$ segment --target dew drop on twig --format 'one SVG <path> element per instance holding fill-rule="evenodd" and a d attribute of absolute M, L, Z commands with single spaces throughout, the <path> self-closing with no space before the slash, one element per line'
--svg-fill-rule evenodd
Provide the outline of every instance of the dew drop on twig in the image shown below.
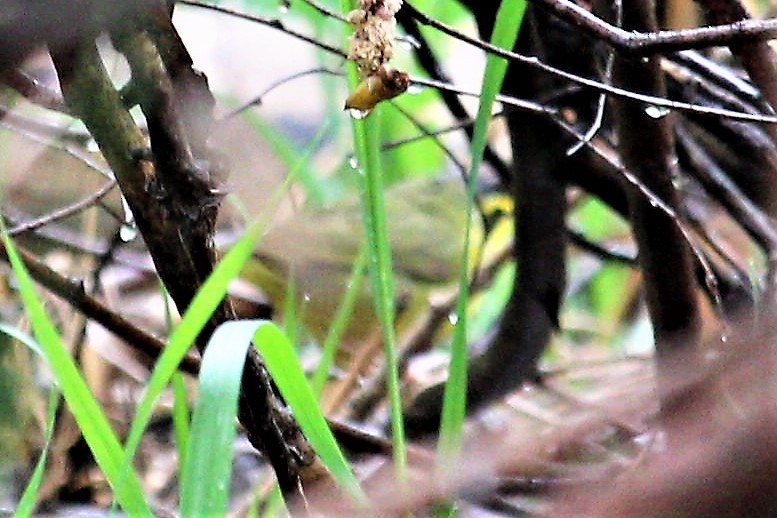
<path fill-rule="evenodd" d="M 408 87 L 406 91 L 407 94 L 412 95 L 416 95 L 421 93 L 425 90 L 424 86 L 423 86 L 419 84 L 411 83 Z"/>
<path fill-rule="evenodd" d="M 137 237 L 138 231 L 134 221 L 129 223 L 125 223 L 120 226 L 119 232 L 119 236 L 122 242 L 131 242 Z"/>
<path fill-rule="evenodd" d="M 671 110 L 668 108 L 662 106 L 648 105 L 645 109 L 645 114 L 654 119 L 659 119 L 669 114 Z"/>

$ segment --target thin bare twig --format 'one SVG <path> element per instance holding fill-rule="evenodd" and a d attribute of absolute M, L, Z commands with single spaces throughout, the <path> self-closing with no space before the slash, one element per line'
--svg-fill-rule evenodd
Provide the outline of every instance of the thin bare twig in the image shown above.
<path fill-rule="evenodd" d="M 766 41 L 728 41 L 729 48 L 742 64 L 754 84 L 758 86 L 763 96 L 770 103 L 773 113 L 777 106 L 777 70 L 775 66 L 776 54 Z M 727 23 L 735 25 L 742 25 L 749 22 L 753 22 L 744 6 L 737 0 L 728 0 L 724 2 L 717 0 L 697 0 L 706 10 L 708 18 L 714 23 Z M 757 22 L 765 26 L 770 23 L 777 25 L 777 19 Z M 777 128 L 770 128 L 772 139 L 777 141 Z"/>
<path fill-rule="evenodd" d="M 605 93 L 627 98 L 644 103 L 649 106 L 656 106 L 714 116 L 728 117 L 732 119 L 777 124 L 777 116 L 745 113 L 729 110 L 699 106 L 688 103 L 636 93 L 573 74 L 546 64 L 536 58 L 523 55 L 506 50 L 460 32 L 420 12 L 406 2 L 405 8 L 411 9 L 414 17 L 421 23 L 435 28 L 453 37 L 480 48 L 485 51 L 507 59 L 529 65 L 581 85 Z M 200 2 L 196 0 L 181 0 L 179 3 L 213 10 L 266 25 L 308 42 L 345 59 L 347 55 L 344 51 L 287 28 L 279 20 L 260 17 L 220 6 Z M 480 93 L 463 90 L 442 81 L 438 81 L 411 76 L 411 83 L 443 89 L 477 97 Z M 532 103 L 505 96 L 501 96 L 496 99 L 503 103 L 526 109 L 532 109 Z"/>
<path fill-rule="evenodd" d="M 777 124 L 777 116 L 747 113 L 711 107 L 706 107 L 684 102 L 671 100 L 661 97 L 643 94 L 603 83 L 599 81 L 573 74 L 547 64 L 537 58 L 506 50 L 479 39 L 471 37 L 416 10 L 412 14 L 421 23 L 436 28 L 442 32 L 492 54 L 517 63 L 521 63 L 594 90 L 615 96 L 641 102 L 648 106 L 654 106 L 667 108 L 675 110 L 729 118 L 737 120 Z M 411 83 L 437 87 L 449 87 L 446 83 L 411 77 Z M 508 96 L 503 96 L 496 98 L 501 102 L 523 108 L 528 108 L 524 101 L 513 105 L 513 99 Z M 462 93 L 470 94 L 470 92 L 456 90 Z M 406 8 L 411 5 L 405 2 Z"/>
<path fill-rule="evenodd" d="M 595 256 L 604 261 L 610 261 L 634 267 L 636 263 L 635 257 L 612 250 L 608 249 L 601 245 L 590 240 L 580 233 L 574 230 L 568 229 L 567 236 L 571 244 Z"/>
<path fill-rule="evenodd" d="M 274 82 L 260 93 L 246 103 L 225 115 L 222 120 L 228 119 L 233 117 L 254 106 L 262 104 L 264 97 L 275 89 L 294 80 L 310 75 L 319 74 L 326 74 L 334 76 L 344 76 L 344 73 L 329 69 L 325 67 L 318 67 L 298 72 L 282 78 Z"/>
<path fill-rule="evenodd" d="M 740 190 L 703 149 L 690 135 L 683 125 L 677 125 L 676 132 L 678 140 L 688 154 L 693 167 L 691 173 L 711 195 L 721 203 L 752 238 L 769 253 L 777 253 L 777 231 L 768 216 L 759 208 Z"/>
<path fill-rule="evenodd" d="M 655 54 L 663 52 L 677 50 L 698 49 L 744 42 L 760 42 L 777 38 L 777 19 L 763 20 L 718 20 L 716 26 L 677 30 L 662 30 L 650 32 L 627 31 L 603 20 L 584 8 L 569 0 L 529 0 L 530 2 L 551 10 L 560 18 L 577 26 L 601 40 L 619 49 L 638 54 Z"/>
<path fill-rule="evenodd" d="M 331 10 L 319 3 L 313 0 L 303 0 L 303 2 L 309 5 L 325 16 L 338 20 L 342 22 L 348 23 L 347 18 L 341 13 Z"/>
<path fill-rule="evenodd" d="M 67 278 L 56 272 L 28 251 L 17 244 L 17 251 L 33 279 L 58 296 L 62 298 L 90 319 L 98 323 L 124 341 L 127 345 L 143 354 L 150 359 L 149 366 L 163 352 L 165 345 L 164 341 L 142 330 L 112 310 L 104 306 L 100 301 L 86 293 L 82 284 L 75 280 Z M 199 369 L 199 359 L 188 353 L 181 362 L 180 367 L 184 372 L 196 375 Z M 5 247 L 0 247 L 0 258 L 8 263 L 8 257 Z"/>
<path fill-rule="evenodd" d="M 211 4 L 195 0 L 180 0 L 176 3 L 210 10 L 264 25 L 274 28 L 283 32 L 292 37 L 299 39 L 343 58 L 347 58 L 347 53 L 338 48 L 322 42 L 304 34 L 288 28 L 284 25 L 282 21 L 276 18 L 267 18 L 243 12 L 219 5 Z"/>
<path fill-rule="evenodd" d="M 109 193 L 116 185 L 116 180 L 111 179 L 96 191 L 81 199 L 67 206 L 55 209 L 44 215 L 29 221 L 18 224 L 8 230 L 9 236 L 14 236 L 31 231 L 53 222 L 73 215 L 92 206 L 98 201 Z"/>

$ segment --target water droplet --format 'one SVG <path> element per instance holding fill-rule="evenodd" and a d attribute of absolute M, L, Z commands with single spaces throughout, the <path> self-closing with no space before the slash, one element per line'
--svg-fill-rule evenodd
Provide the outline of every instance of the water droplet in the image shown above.
<path fill-rule="evenodd" d="M 407 87 L 406 93 L 412 95 L 416 95 L 423 92 L 426 88 L 420 84 L 412 83 Z"/>
<path fill-rule="evenodd" d="M 304 293 L 302 299 L 303 297 L 304 302 L 306 303 L 310 302 L 311 298 L 311 297 L 308 293 Z"/>
<path fill-rule="evenodd" d="M 287 13 L 290 9 L 290 1 L 288 0 L 281 0 L 278 7 L 279 11 L 283 14 Z"/>
<path fill-rule="evenodd" d="M 448 321 L 449 321 L 451 325 L 456 325 L 458 321 L 459 317 L 458 316 L 455 312 L 451 312 L 448 316 Z"/>
<path fill-rule="evenodd" d="M 355 119 L 359 120 L 363 119 L 369 115 L 371 111 L 372 110 L 362 110 L 354 108 L 350 108 L 348 111 L 350 116 Z"/>
<path fill-rule="evenodd" d="M 648 447 L 653 439 L 653 435 L 649 432 L 645 432 L 638 435 L 632 439 L 633 443 L 638 446 L 643 447 Z"/>
<path fill-rule="evenodd" d="M 121 202 L 124 215 L 124 220 L 119 230 L 119 237 L 124 242 L 129 242 L 135 239 L 138 233 L 133 214 L 125 198 L 121 196 Z"/>
<path fill-rule="evenodd" d="M 124 242 L 128 242 L 132 241 L 137 237 L 138 231 L 136 226 L 134 222 L 126 223 L 122 224 L 119 230 L 119 235 L 120 239 Z"/>
<path fill-rule="evenodd" d="M 655 119 L 659 119 L 669 114 L 671 110 L 669 108 L 661 106 L 650 105 L 645 108 L 645 113 L 650 117 Z"/>
<path fill-rule="evenodd" d="M 348 163 L 351 168 L 357 170 L 359 169 L 359 163 L 358 159 L 354 156 L 352 156 L 348 159 Z"/>

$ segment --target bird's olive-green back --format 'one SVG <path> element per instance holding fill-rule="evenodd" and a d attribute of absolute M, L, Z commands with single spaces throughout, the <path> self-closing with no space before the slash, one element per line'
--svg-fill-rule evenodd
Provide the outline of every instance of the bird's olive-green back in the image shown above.
<path fill-rule="evenodd" d="M 260 242 L 252 264 L 247 267 L 243 277 L 261 287 L 276 305 L 282 301 L 286 291 L 287 280 L 292 270 L 298 292 L 307 302 L 303 318 L 310 327 L 327 326 L 342 299 L 350 273 L 362 242 L 365 238 L 360 202 L 357 197 L 350 197 L 329 208 L 312 211 L 303 211 L 269 230 Z M 464 184 L 457 178 L 431 179 L 426 178 L 402 182 L 386 190 L 386 207 L 388 230 L 398 297 L 413 297 L 432 288 L 448 286 L 456 280 L 463 250 L 466 217 Z M 373 318 L 369 283 L 364 280 L 351 322 L 360 326 Z M 473 220 L 475 234 L 473 242 L 478 243 L 483 239 L 480 221 L 477 217 Z"/>

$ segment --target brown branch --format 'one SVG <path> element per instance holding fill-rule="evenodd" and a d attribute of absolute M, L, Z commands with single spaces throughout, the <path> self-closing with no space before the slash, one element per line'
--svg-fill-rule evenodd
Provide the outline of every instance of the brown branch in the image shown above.
<path fill-rule="evenodd" d="M 505 50 L 477 38 L 471 37 L 419 11 L 409 3 L 405 2 L 399 16 L 412 18 L 421 24 L 433 27 L 450 36 L 470 44 L 485 51 L 512 61 L 525 64 L 566 79 L 576 84 L 590 88 L 603 93 L 630 98 L 651 105 L 665 107 L 675 110 L 692 112 L 713 116 L 720 116 L 740 120 L 753 121 L 773 124 L 777 123 L 777 117 L 762 114 L 744 113 L 731 110 L 705 107 L 632 92 L 588 78 L 576 75 L 543 63 L 536 58 Z M 341 50 L 322 43 L 288 29 L 279 20 L 258 17 L 219 6 L 203 3 L 196 0 L 182 0 L 178 3 L 209 9 L 264 24 L 313 44 L 329 52 L 345 58 L 345 53 Z M 468 93 L 456 88 L 444 81 L 411 77 L 411 83 L 438 88 L 446 92 Z M 529 105 L 509 96 L 502 96 L 498 100 L 503 103 L 531 109 Z M 725 30 L 735 32 L 732 27 Z M 650 39 L 653 35 L 647 35 L 646 40 Z M 703 33 L 705 29 L 699 29 Z"/>
<path fill-rule="evenodd" d="M 133 349 L 143 354 L 149 361 L 149 366 L 164 350 L 165 343 L 158 338 L 142 330 L 110 309 L 104 306 L 100 301 L 86 293 L 82 283 L 75 280 L 66 278 L 49 267 L 25 249 L 17 245 L 17 251 L 33 279 L 50 291 L 63 299 L 86 316 L 98 323 L 124 341 Z M 180 367 L 184 372 L 196 375 L 199 369 L 199 359 L 188 353 L 181 362 Z M 0 257 L 7 262 L 8 258 L 5 247 L 0 247 Z"/>
<path fill-rule="evenodd" d="M 760 114 L 743 113 L 731 110 L 708 108 L 632 92 L 591 79 L 573 74 L 546 64 L 536 58 L 505 50 L 477 38 L 471 37 L 419 11 L 406 1 L 402 7 L 414 19 L 421 24 L 433 27 L 450 36 L 470 44 L 485 51 L 512 61 L 528 65 L 600 92 L 626 97 L 652 105 L 666 107 L 674 110 L 695 112 L 706 115 L 727 117 L 734 119 L 760 122 L 773 124 L 777 123 L 777 117 Z M 345 54 L 342 50 L 322 43 L 306 36 L 287 29 L 279 20 L 258 17 L 219 6 L 203 3 L 196 0 L 182 0 L 177 3 L 213 10 L 266 25 L 313 44 L 326 51 L 345 58 Z M 442 81 L 411 78 L 412 83 L 460 93 L 466 93 Z M 504 103 L 527 107 L 523 103 L 509 96 L 503 96 L 497 100 Z"/>
<path fill-rule="evenodd" d="M 565 244 L 566 183 L 562 173 L 572 160 L 565 152 L 573 142 L 548 114 L 510 110 L 506 114 L 513 154 L 511 191 L 515 204 L 514 214 L 515 236 L 512 252 L 516 263 L 516 272 L 511 295 L 495 333 L 490 336 L 486 352 L 473 360 L 468 380 L 467 405 L 471 411 L 507 393 L 537 375 L 537 363 L 554 329 L 558 328 L 558 314 L 566 283 Z M 540 73 L 536 68 L 512 64 L 505 79 L 504 89 L 511 94 L 527 98 L 537 98 L 559 86 L 555 77 Z M 420 394 L 407 413 L 408 434 L 419 434 L 433 432 L 439 423 L 443 386 L 437 385 Z M 545 48 L 541 37 L 547 17 L 537 9 L 527 11 L 519 36 L 518 49 L 540 56 L 555 64 L 567 59 Z M 486 33 L 493 18 L 485 9 L 474 11 L 481 34 Z M 569 60 L 578 60 L 581 68 L 585 68 L 586 59 L 578 53 L 571 53 Z"/>
<path fill-rule="evenodd" d="M 671 352 L 676 349 L 694 350 L 698 337 L 700 323 L 691 257 L 683 236 L 675 220 L 652 204 L 632 187 L 627 190 L 633 230 L 639 251 L 638 258 L 643 274 L 648 310 L 650 314 L 657 346 L 659 374 Z M 640 105 L 618 98 L 612 100 L 615 113 L 615 126 L 622 163 L 671 208 L 677 208 L 679 201 L 671 180 L 675 177 L 671 117 L 652 118 Z M 617 55 L 614 68 L 614 81 L 625 89 L 645 92 L 650 95 L 665 96 L 665 88 L 660 71 L 659 58 L 653 57 L 644 62 Z M 654 6 L 650 0 L 636 0 L 623 7 L 623 25 L 626 30 L 650 32 L 656 29 Z"/>
<path fill-rule="evenodd" d="M 15 225 L 8 230 L 8 235 L 13 236 L 32 231 L 43 226 L 78 213 L 90 207 L 110 192 L 116 185 L 116 180 L 109 180 L 101 187 L 93 193 L 73 203 L 61 208 L 53 210 L 42 216 Z"/>
<path fill-rule="evenodd" d="M 754 240 L 769 254 L 777 253 L 777 231 L 768 216 L 751 201 L 732 181 L 728 176 L 715 162 L 683 125 L 678 125 L 676 129 L 678 140 L 686 153 L 692 166 L 690 173 L 702 184 L 706 191 L 723 205 L 726 209 Z"/>
<path fill-rule="evenodd" d="M 64 96 L 72 110 L 83 120 L 115 174 L 160 275 L 180 310 L 185 310 L 203 280 L 209 275 L 216 257 L 212 242 L 212 233 L 220 196 L 202 159 L 195 157 L 182 124 L 175 94 L 162 58 L 149 38 L 135 28 L 136 19 L 130 19 L 114 35 L 114 45 L 125 53 L 142 96 L 140 102 L 148 124 L 152 150 L 150 156 L 144 152 L 146 142 L 108 77 L 93 41 L 85 40 L 69 49 L 52 51 L 52 57 L 59 76 Z M 251 348 L 242 383 L 239 415 L 251 441 L 267 455 L 285 492 L 292 494 L 298 491 L 300 467 L 309 461 L 309 450 L 298 428 L 274 393 L 268 375 L 255 351 Z M 218 324 L 235 316 L 229 303 L 224 303 L 214 314 L 196 342 L 201 350 Z"/>
<path fill-rule="evenodd" d="M 729 48 L 743 66 L 752 81 L 759 89 L 763 96 L 770 105 L 773 114 L 777 106 L 777 55 L 768 43 L 764 41 L 746 42 L 733 42 L 729 44 Z M 738 0 L 696 0 L 705 10 L 707 18 L 713 23 L 744 23 L 749 21 L 750 15 Z M 773 178 L 764 192 L 765 197 L 775 204 L 777 199 L 777 189 Z M 777 144 L 777 126 L 769 125 L 764 128 L 773 142 Z"/>
<path fill-rule="evenodd" d="M 569 0 L 528 0 L 532 3 L 553 12 L 560 18 L 579 27 L 590 34 L 622 51 L 643 55 L 656 54 L 669 51 L 706 48 L 714 46 L 760 42 L 777 38 L 777 19 L 765 20 L 733 19 L 715 19 L 716 26 L 677 30 L 630 31 L 617 27 L 596 16 L 591 12 Z"/>
<path fill-rule="evenodd" d="M 489 53 L 506 59 L 511 62 L 523 64 L 595 91 L 640 102 L 648 105 L 664 107 L 674 110 L 728 118 L 738 120 L 773 124 L 777 122 L 777 116 L 748 113 L 725 109 L 701 106 L 629 90 L 566 71 L 548 64 L 534 56 L 530 56 L 506 50 L 477 38 L 469 36 L 416 10 L 406 1 L 403 8 L 413 9 L 412 15 L 420 23 L 434 28 L 450 36 L 474 46 Z M 456 89 L 443 82 L 411 77 L 411 83 L 441 88 L 450 88 L 463 94 L 472 93 Z M 533 109 L 530 104 L 510 96 L 498 96 L 497 100 L 505 104 L 517 106 L 526 109 Z"/>
<path fill-rule="evenodd" d="M 770 135 L 774 132 L 774 126 L 750 124 L 719 118 L 709 118 L 688 113 L 680 123 L 691 133 L 692 137 L 720 166 L 741 191 L 772 216 L 777 210 L 777 199 L 772 192 L 777 178 L 777 145 Z M 731 75 L 733 71 L 704 59 L 694 53 L 682 53 L 672 56 L 672 61 L 663 60 L 662 67 L 666 73 L 667 87 L 672 94 L 699 105 L 723 107 L 753 113 L 761 113 L 772 110 L 751 84 Z"/>
<path fill-rule="evenodd" d="M 580 233 L 572 230 L 568 230 L 567 235 L 570 243 L 580 249 L 596 257 L 602 261 L 607 261 L 632 267 L 636 265 L 636 261 L 634 257 L 620 252 L 611 250 L 599 244 L 588 239 Z"/>
<path fill-rule="evenodd" d="M 732 52 L 742 64 L 751 79 L 771 105 L 773 109 L 777 109 L 777 59 L 777 55 L 766 41 L 728 41 L 728 45 Z M 738 0 L 696 0 L 704 9 L 707 17 L 712 23 L 723 24 L 743 25 L 752 21 L 748 12 Z M 762 24 L 773 23 L 777 26 L 777 19 L 758 22 Z M 777 135 L 777 130 L 774 131 L 773 138 Z"/>

